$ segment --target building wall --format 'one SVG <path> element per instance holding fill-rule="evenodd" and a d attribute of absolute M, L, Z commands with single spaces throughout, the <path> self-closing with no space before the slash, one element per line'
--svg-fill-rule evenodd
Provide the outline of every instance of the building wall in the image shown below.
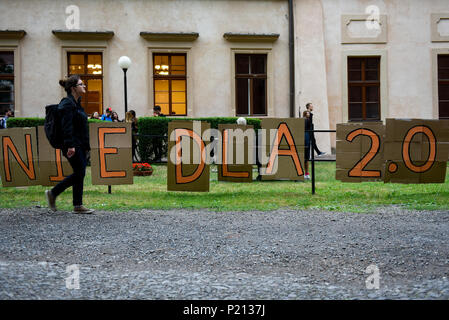
<path fill-rule="evenodd" d="M 0 30 L 24 29 L 28 34 L 19 42 L 21 75 L 20 80 L 21 95 L 15 99 L 20 101 L 16 115 L 21 116 L 43 116 L 45 104 L 58 102 L 64 93 L 57 83 L 66 73 L 65 51 L 90 46 L 92 50 L 104 51 L 104 107 L 110 106 L 118 111 L 120 117 L 124 118 L 123 71 L 116 65 L 120 56 L 128 55 L 133 63 L 127 73 L 128 81 L 128 109 L 134 108 L 138 116 L 151 115 L 153 104 L 151 61 L 150 53 L 157 50 L 188 51 L 188 116 L 235 116 L 232 92 L 232 49 L 250 50 L 262 49 L 270 53 L 272 74 L 268 74 L 269 92 L 268 115 L 274 117 L 289 117 L 288 38 L 288 2 L 277 0 L 268 1 L 174 0 L 98 0 L 94 1 L 80 0 L 61 1 L 45 0 L 0 0 Z M 76 5 L 80 10 L 80 31 L 114 31 L 114 37 L 108 41 L 74 41 L 60 40 L 52 34 L 52 30 L 66 30 L 66 7 Z M 145 40 L 138 34 L 142 31 L 153 32 L 199 32 L 199 37 L 194 42 L 154 42 Z M 222 35 L 227 32 L 240 33 L 279 34 L 279 38 L 273 43 L 236 43 L 225 40 Z M 0 45 L 6 45 L 11 42 L 0 40 Z"/>
<path fill-rule="evenodd" d="M 331 127 L 335 128 L 336 123 L 345 122 L 344 109 L 348 106 L 343 104 L 343 95 L 345 83 L 341 79 L 346 70 L 342 70 L 344 54 L 355 52 L 359 54 L 374 52 L 384 52 L 386 60 L 386 76 L 387 106 L 382 115 L 382 119 L 389 118 L 438 118 L 433 89 L 433 83 L 437 76 L 432 67 L 432 49 L 441 48 L 449 49 L 449 42 L 432 42 L 431 31 L 431 13 L 449 13 L 449 2 L 442 0 L 421 1 L 417 0 L 372 0 L 368 1 L 356 0 L 337 1 L 329 0 L 321 0 L 323 8 L 325 29 L 324 33 L 326 52 L 327 82 L 327 93 L 329 105 L 329 120 Z M 376 5 L 380 10 L 380 14 L 386 16 L 387 20 L 386 30 L 387 34 L 387 42 L 380 44 L 369 43 L 365 44 L 342 44 L 341 16 L 345 14 L 364 15 L 366 8 L 371 5 Z"/>
<path fill-rule="evenodd" d="M 442 34 L 445 41 L 435 41 L 435 34 L 432 35 L 433 14 L 441 14 L 445 19 L 449 19 L 449 1 L 442 0 L 421 1 L 417 0 L 347 0 L 343 1 L 327 0 L 296 0 L 295 5 L 296 86 L 297 108 L 305 109 L 305 103 L 312 100 L 316 108 L 315 112 L 316 126 L 321 129 L 335 129 L 337 123 L 348 122 L 346 63 L 347 56 L 381 55 L 381 96 L 382 102 L 381 119 L 392 118 L 438 118 L 436 54 L 449 54 L 449 20 L 445 20 L 436 29 Z M 352 43 L 344 43 L 345 34 L 349 34 L 342 25 L 342 16 L 347 15 L 355 16 L 360 15 L 370 16 L 366 11 L 369 6 L 377 6 L 379 14 L 387 20 L 382 26 L 386 36 L 386 41 L 382 43 L 366 39 Z M 318 144 L 326 147 L 330 139 L 331 147 L 335 148 L 335 134 L 318 134 Z"/>

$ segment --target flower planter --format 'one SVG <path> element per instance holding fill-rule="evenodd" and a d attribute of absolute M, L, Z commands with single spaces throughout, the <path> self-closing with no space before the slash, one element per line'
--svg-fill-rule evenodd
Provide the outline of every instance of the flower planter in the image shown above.
<path fill-rule="evenodd" d="M 133 171 L 134 176 L 148 176 L 152 175 L 153 172 L 151 171 Z"/>
<path fill-rule="evenodd" d="M 152 175 L 153 171 L 153 169 L 150 164 L 146 163 L 133 163 L 133 175 L 136 176 L 147 176 Z"/>

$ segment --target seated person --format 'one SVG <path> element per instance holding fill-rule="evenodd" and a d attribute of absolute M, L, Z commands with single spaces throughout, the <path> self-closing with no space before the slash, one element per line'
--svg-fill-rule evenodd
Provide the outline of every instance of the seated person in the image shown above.
<path fill-rule="evenodd" d="M 101 120 L 105 121 L 109 121 L 112 122 L 112 110 L 110 107 L 106 109 L 106 113 L 102 115 Z"/>
<path fill-rule="evenodd" d="M 165 115 L 161 113 L 161 107 L 157 105 L 155 107 L 154 105 L 153 112 L 153 116 L 158 117 L 165 117 Z"/>

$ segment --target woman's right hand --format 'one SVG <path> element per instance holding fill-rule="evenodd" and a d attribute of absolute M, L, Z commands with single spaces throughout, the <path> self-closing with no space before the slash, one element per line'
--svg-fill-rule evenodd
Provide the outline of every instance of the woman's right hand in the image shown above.
<path fill-rule="evenodd" d="M 67 157 L 70 158 L 75 154 L 75 148 L 69 148 L 67 152 Z"/>

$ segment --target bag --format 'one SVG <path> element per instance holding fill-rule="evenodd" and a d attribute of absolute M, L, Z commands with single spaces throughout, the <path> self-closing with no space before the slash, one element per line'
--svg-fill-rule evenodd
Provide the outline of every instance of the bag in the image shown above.
<path fill-rule="evenodd" d="M 58 149 L 63 149 L 63 134 L 62 130 L 61 119 L 57 103 L 52 105 L 48 105 L 45 107 L 46 111 L 44 126 L 45 133 L 49 142 L 53 148 Z"/>

